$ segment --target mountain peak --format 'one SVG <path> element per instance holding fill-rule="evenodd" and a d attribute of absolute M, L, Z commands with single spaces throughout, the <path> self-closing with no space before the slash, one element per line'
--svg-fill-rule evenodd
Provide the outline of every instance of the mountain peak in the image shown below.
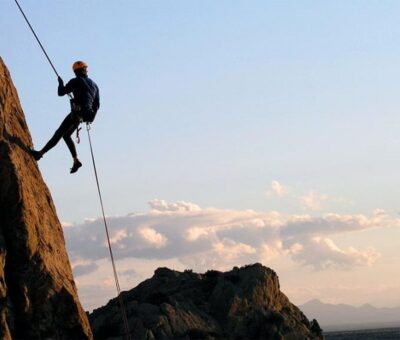
<path fill-rule="evenodd" d="M 303 306 L 315 306 L 324 305 L 324 304 L 321 300 L 317 299 L 313 299 L 311 300 L 310 300 L 302 305 Z"/>
<path fill-rule="evenodd" d="M 298 308 L 292 304 L 280 290 L 278 277 L 274 271 L 259 264 L 254 264 L 224 272 L 210 270 L 203 274 L 195 273 L 190 270 L 181 272 L 165 268 L 157 269 L 153 277 L 143 282 L 130 291 L 121 294 L 128 307 L 128 317 L 132 326 L 132 337 L 136 339 L 154 338 L 158 339 L 195 338 L 207 339 L 244 338 L 258 339 L 289 338 L 318 339 L 322 337 L 318 323 L 314 319 L 311 323 Z M 97 309 L 89 316 L 95 338 L 112 338 L 122 336 L 122 321 L 119 315 L 117 299 L 113 299 L 105 306 Z"/>

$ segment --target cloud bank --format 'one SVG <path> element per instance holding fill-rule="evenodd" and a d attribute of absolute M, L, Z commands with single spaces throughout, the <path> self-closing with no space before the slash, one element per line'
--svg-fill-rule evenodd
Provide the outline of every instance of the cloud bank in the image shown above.
<path fill-rule="evenodd" d="M 316 270 L 339 269 L 349 269 L 359 266 L 372 265 L 380 255 L 374 248 L 358 249 L 352 247 L 342 248 L 332 240 L 335 236 L 349 232 L 359 232 L 372 228 L 399 227 L 400 220 L 389 216 L 382 210 L 375 211 L 371 216 L 327 214 L 320 217 L 305 215 L 287 215 L 276 212 L 258 212 L 251 210 L 227 210 L 212 208 L 202 208 L 195 204 L 186 202 L 170 203 L 157 199 L 149 202 L 150 208 L 148 212 L 116 217 L 108 217 L 111 241 L 115 255 L 119 260 L 131 258 L 154 260 L 177 259 L 185 265 L 195 270 L 224 269 L 231 266 L 254 262 L 265 262 L 278 256 L 286 256 L 300 265 L 309 266 Z M 70 257 L 74 266 L 75 275 L 84 275 L 96 270 L 96 261 L 107 259 L 109 255 L 101 218 L 87 221 L 80 225 L 66 226 L 64 230 Z"/>

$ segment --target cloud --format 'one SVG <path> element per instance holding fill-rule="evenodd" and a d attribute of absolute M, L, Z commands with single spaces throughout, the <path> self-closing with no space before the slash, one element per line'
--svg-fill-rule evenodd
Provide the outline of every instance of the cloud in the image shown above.
<path fill-rule="evenodd" d="M 123 229 L 121 229 L 116 232 L 113 237 L 110 238 L 110 243 L 112 244 L 116 244 L 118 243 L 125 238 L 128 237 L 127 232 Z"/>
<path fill-rule="evenodd" d="M 83 275 L 89 274 L 97 270 L 98 269 L 98 265 L 94 262 L 89 262 L 91 263 L 83 264 L 79 264 L 72 267 L 75 278 Z"/>
<path fill-rule="evenodd" d="M 378 252 L 372 248 L 362 251 L 356 249 L 351 247 L 344 249 L 339 248 L 330 238 L 315 237 L 310 239 L 305 243 L 301 244 L 295 243 L 289 251 L 291 252 L 294 260 L 305 264 L 312 265 L 316 270 L 335 269 L 351 269 L 357 266 L 370 265 L 374 263 L 380 256 Z"/>
<path fill-rule="evenodd" d="M 288 189 L 282 185 L 282 184 L 275 180 L 271 182 L 271 188 L 272 192 L 270 191 L 269 190 L 270 195 L 271 193 L 275 193 L 277 196 L 282 197 L 286 195 L 288 191 Z"/>
<path fill-rule="evenodd" d="M 337 269 L 349 269 L 354 267 L 371 265 L 380 255 L 373 248 L 357 249 L 353 247 L 343 248 L 333 242 L 332 237 L 348 232 L 359 232 L 371 228 L 382 228 L 400 225 L 399 219 L 390 217 L 382 210 L 375 211 L 371 216 L 328 214 L 318 217 L 306 215 L 287 215 L 276 212 L 258 212 L 251 210 L 227 210 L 212 208 L 201 208 L 196 204 L 184 202 L 170 203 L 160 200 L 152 200 L 150 204 L 151 210 L 147 212 L 107 218 L 115 257 L 120 260 L 131 258 L 153 260 L 178 259 L 182 264 L 189 265 L 195 270 L 218 269 L 225 269 L 232 265 L 239 265 L 257 261 L 269 260 L 279 256 L 287 256 L 301 265 L 310 266 L 316 270 Z M 70 256 L 74 263 L 83 263 L 88 267 L 77 267 L 78 272 L 82 273 L 94 268 L 90 263 L 105 259 L 109 256 L 101 218 L 87 221 L 79 225 L 68 226 L 64 231 Z"/>
<path fill-rule="evenodd" d="M 148 227 L 142 227 L 138 229 L 138 233 L 142 238 L 142 239 L 150 245 L 155 247 L 156 248 L 160 248 L 165 246 L 167 242 L 167 238 L 165 236 L 153 229 Z"/>
<path fill-rule="evenodd" d="M 286 204 L 292 204 L 296 206 L 300 203 L 303 208 L 309 210 L 321 210 L 327 207 L 323 205 L 328 199 L 328 195 L 319 193 L 312 191 L 305 192 L 301 193 L 298 192 L 299 190 L 295 188 L 290 189 L 274 179 L 271 183 L 270 188 L 266 192 L 266 196 L 270 198 L 275 197 L 281 198 L 285 197 Z M 329 201 L 336 203 L 349 205 L 355 204 L 352 202 L 347 200 L 329 197 Z"/>
<path fill-rule="evenodd" d="M 148 203 L 153 211 L 162 212 L 180 212 L 195 211 L 199 211 L 201 210 L 199 206 L 195 204 L 187 202 L 181 201 L 179 201 L 175 203 L 169 203 L 164 200 L 156 199 L 153 200 Z"/>
<path fill-rule="evenodd" d="M 225 239 L 220 242 L 214 243 L 213 246 L 213 250 L 218 256 L 223 258 L 226 260 L 236 260 L 245 254 L 246 255 L 250 254 L 254 254 L 257 252 L 256 248 L 250 246 L 246 244 L 228 239 Z"/>
<path fill-rule="evenodd" d="M 312 191 L 300 197 L 300 203 L 301 203 L 303 207 L 308 208 L 314 210 L 320 210 L 322 207 L 322 202 L 327 200 L 327 195 L 319 194 L 315 193 Z"/>
<path fill-rule="evenodd" d="M 121 272 L 120 271 L 120 275 L 130 280 L 131 279 L 137 278 L 139 275 L 136 270 L 132 269 L 127 269 L 129 270 L 125 270 Z"/>

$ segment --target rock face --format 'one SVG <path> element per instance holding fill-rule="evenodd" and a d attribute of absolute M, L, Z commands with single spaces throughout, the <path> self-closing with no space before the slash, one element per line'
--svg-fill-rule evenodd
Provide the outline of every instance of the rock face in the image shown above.
<path fill-rule="evenodd" d="M 50 193 L 43 180 L 36 163 L 27 151 L 32 145 L 30 134 L 19 101 L 17 93 L 12 83 L 9 72 L 0 57 L 0 339 L 90 339 L 92 336 L 87 317 L 79 302 L 70 264 L 66 251 L 63 233 Z"/>
<path fill-rule="evenodd" d="M 321 331 L 316 321 L 310 322 L 300 310 L 290 302 L 286 296 L 280 291 L 278 277 L 274 271 L 259 264 L 254 264 L 227 272 L 208 271 L 204 274 L 196 274 L 191 271 L 179 272 L 164 268 L 157 269 L 154 276 L 130 291 L 122 293 L 126 305 L 132 339 L 318 339 L 322 338 Z M 123 326 L 117 299 L 113 299 L 105 306 L 95 310 L 89 317 L 95 339 L 122 338 Z"/>

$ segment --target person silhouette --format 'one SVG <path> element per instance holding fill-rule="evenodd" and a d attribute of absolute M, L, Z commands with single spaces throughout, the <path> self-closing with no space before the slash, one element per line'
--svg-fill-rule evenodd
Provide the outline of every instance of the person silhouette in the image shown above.
<path fill-rule="evenodd" d="M 31 153 L 36 161 L 40 160 L 46 152 L 51 149 L 63 138 L 73 158 L 73 165 L 70 171 L 71 174 L 77 172 L 82 164 L 78 158 L 76 148 L 71 136 L 74 131 L 78 129 L 80 122 L 92 123 L 100 106 L 100 99 L 98 86 L 93 80 L 88 77 L 88 65 L 82 61 L 75 61 L 72 66 L 73 71 L 76 77 L 70 80 L 65 86 L 61 77 L 58 77 L 58 95 L 63 96 L 67 94 L 73 94 L 71 101 L 71 112 L 65 118 L 54 134 L 41 150 L 36 150 L 32 149 Z"/>

